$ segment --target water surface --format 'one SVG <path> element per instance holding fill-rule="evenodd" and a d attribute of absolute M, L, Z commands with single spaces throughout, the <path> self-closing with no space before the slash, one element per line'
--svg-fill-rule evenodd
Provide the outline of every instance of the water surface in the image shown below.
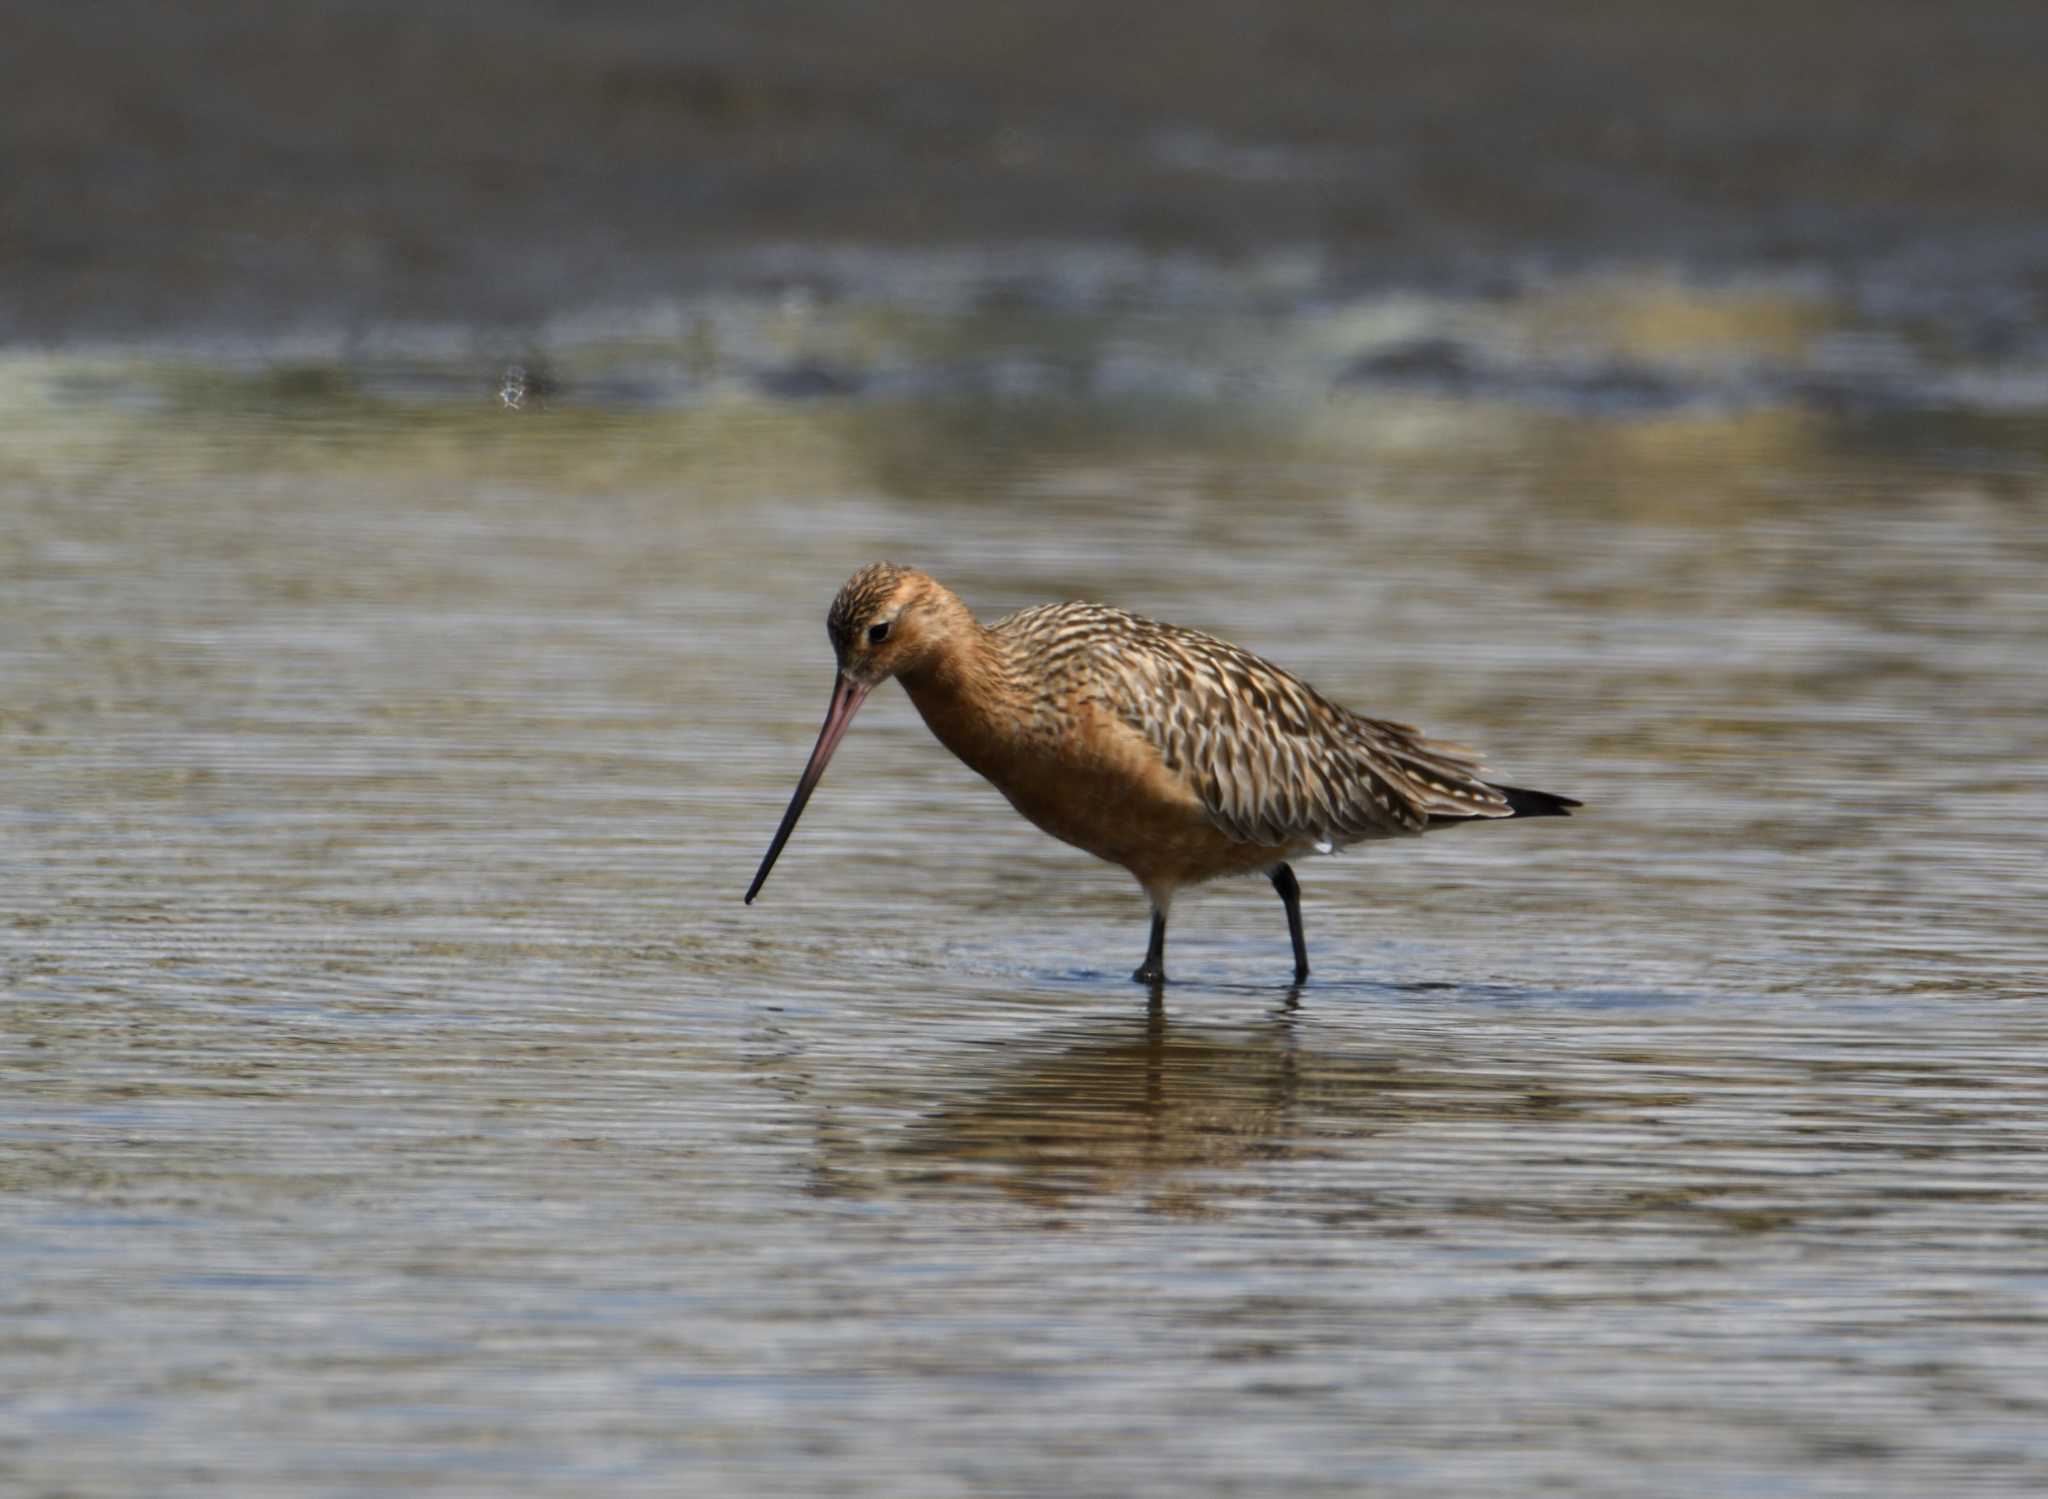
<path fill-rule="evenodd" d="M 687 299 L 521 350 L 532 392 L 505 406 L 503 351 L 396 345 L 12 356 L 0 370 L 0 868 L 1 1475 L 21 1493 L 1528 1494 L 2022 1494 L 2048 1485 L 2048 1167 L 2043 1166 L 2048 467 L 2038 341 L 1970 351 L 1796 279 L 1696 281 L 1653 269 L 1486 298 L 1343 295 L 1275 268 L 1188 284 L 1132 298 L 1110 277 L 1022 305 L 1000 276 Z M 1303 866 L 1314 980 L 1292 989 L 1284 920 L 1263 881 L 1218 885 L 1179 904 L 1162 1009 L 1127 979 L 1146 937 L 1143 902 L 1123 874 L 1042 838 L 934 743 L 893 689 L 867 707 L 758 905 L 739 900 L 806 752 L 831 678 L 822 611 L 847 572 L 879 556 L 927 566 L 986 616 L 1051 597 L 1096 597 L 1221 633 L 1298 670 L 1341 701 L 1488 748 L 1499 775 L 1584 798 L 1574 821 L 1486 827 Z"/>

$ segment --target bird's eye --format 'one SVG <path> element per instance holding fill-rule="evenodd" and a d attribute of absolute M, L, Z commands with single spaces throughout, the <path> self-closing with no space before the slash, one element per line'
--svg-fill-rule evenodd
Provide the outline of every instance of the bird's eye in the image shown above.
<path fill-rule="evenodd" d="M 890 622 L 884 621 L 871 625 L 867 632 L 867 639 L 870 644 L 879 644 L 887 638 L 890 628 Z"/>

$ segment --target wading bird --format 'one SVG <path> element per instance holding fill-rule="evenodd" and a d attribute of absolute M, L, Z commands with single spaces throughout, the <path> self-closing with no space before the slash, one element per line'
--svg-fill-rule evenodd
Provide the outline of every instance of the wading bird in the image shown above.
<path fill-rule="evenodd" d="M 1152 902 L 1150 942 L 1137 981 L 1163 983 L 1165 931 L 1171 902 L 1180 888 L 1226 875 L 1264 873 L 1285 904 L 1298 983 L 1309 974 L 1297 881 L 1288 861 L 1368 840 L 1420 834 L 1474 821 L 1568 815 L 1575 799 L 1483 781 L 1473 752 L 1425 737 L 1408 725 L 1354 715 L 1289 673 L 1220 639 L 1097 604 L 1059 603 L 1028 608 L 985 627 L 951 591 L 923 572 L 880 562 L 861 569 L 839 590 L 826 619 L 839 671 L 817 743 L 745 899 L 756 898 L 857 710 L 875 685 L 896 677 L 937 738 L 1041 830 L 1131 872 Z"/>

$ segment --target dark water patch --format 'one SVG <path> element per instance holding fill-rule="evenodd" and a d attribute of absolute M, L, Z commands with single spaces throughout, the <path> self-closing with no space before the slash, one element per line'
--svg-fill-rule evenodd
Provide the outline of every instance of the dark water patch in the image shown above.
<path fill-rule="evenodd" d="M 1713 400 L 1715 393 L 1697 388 L 1688 391 L 1678 380 L 1645 364 L 1618 362 L 1514 371 L 1487 364 L 1475 352 L 1447 339 L 1424 338 L 1360 357 L 1337 374 L 1337 385 L 1380 388 L 1457 400 L 1509 400 L 1611 417 L 1650 415 Z"/>
<path fill-rule="evenodd" d="M 759 387 L 766 395 L 783 400 L 807 400 L 848 396 L 858 393 L 860 384 L 856 377 L 843 370 L 817 363 L 802 363 L 778 369 L 763 371 L 757 377 Z"/>

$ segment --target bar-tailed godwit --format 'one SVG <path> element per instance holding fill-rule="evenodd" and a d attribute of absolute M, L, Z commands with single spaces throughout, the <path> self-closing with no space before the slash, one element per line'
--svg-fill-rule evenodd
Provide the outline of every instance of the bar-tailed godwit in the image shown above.
<path fill-rule="evenodd" d="M 1043 831 L 1131 872 L 1152 902 L 1149 949 L 1134 979 L 1162 983 L 1167 912 L 1180 888 L 1226 875 L 1263 873 L 1273 882 L 1287 913 L 1298 983 L 1310 973 L 1292 860 L 1363 841 L 1418 834 L 1473 821 L 1568 815 L 1578 800 L 1485 781 L 1472 751 L 1425 737 L 1409 725 L 1355 715 L 1280 668 L 1218 638 L 1092 603 L 1058 603 L 1028 608 L 985 627 L 953 592 L 922 572 L 881 562 L 859 570 L 838 592 L 826 619 L 839 670 L 825 720 L 796 790 L 745 898 L 755 900 L 861 702 L 881 682 L 896 677 L 937 738 Z"/>

